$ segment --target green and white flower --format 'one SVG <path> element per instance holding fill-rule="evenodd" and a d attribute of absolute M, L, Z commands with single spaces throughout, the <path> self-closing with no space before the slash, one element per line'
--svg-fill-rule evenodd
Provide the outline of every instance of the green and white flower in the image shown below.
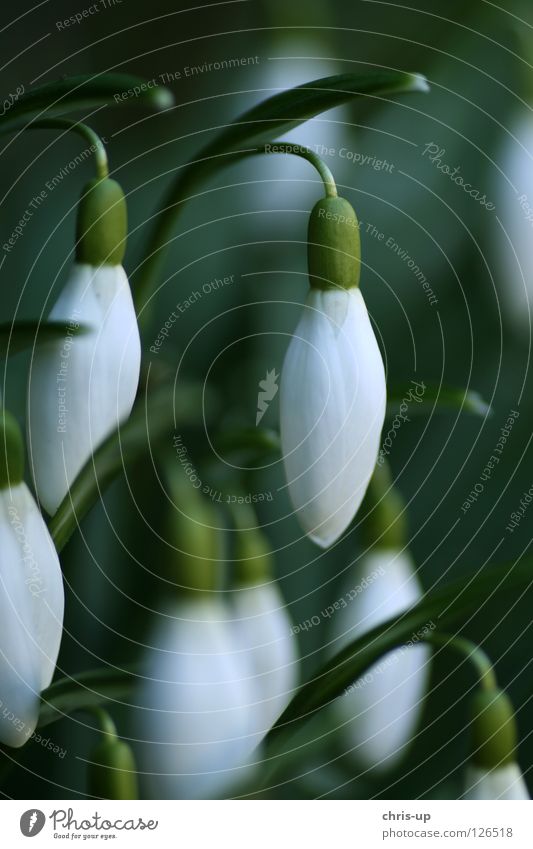
<path fill-rule="evenodd" d="M 3 707 L 0 713 L 0 743 L 19 748 L 30 738 L 38 722 L 41 691 L 50 685 L 58 656 L 63 626 L 64 594 L 61 570 L 57 553 L 43 518 L 23 478 L 23 442 L 18 425 L 9 413 L 2 412 L 0 418 L 0 699 Z"/>
<path fill-rule="evenodd" d="M 303 314 L 291 340 L 282 369 L 280 393 L 280 424 L 283 455 L 290 497 L 301 525 L 308 536 L 320 546 L 327 547 L 336 541 L 348 526 L 357 512 L 376 464 L 386 405 L 386 385 L 382 359 L 362 295 L 358 287 L 360 255 L 358 226 L 354 211 L 348 202 L 339 197 L 330 197 L 319 202 L 312 211 L 309 229 L 309 268 L 312 287 L 305 304 Z"/>
<path fill-rule="evenodd" d="M 32 362 L 28 391 L 28 442 L 32 472 L 39 500 L 50 515 L 55 512 L 79 472 L 91 455 L 114 429 L 129 416 L 137 390 L 140 368 L 140 341 L 134 306 L 127 277 L 121 263 L 125 248 L 126 228 L 126 211 L 123 193 L 116 182 L 106 179 L 93 181 L 82 196 L 78 213 L 78 238 L 76 259 L 64 287 L 50 313 L 49 320 L 65 322 L 65 338 L 39 347 Z"/>

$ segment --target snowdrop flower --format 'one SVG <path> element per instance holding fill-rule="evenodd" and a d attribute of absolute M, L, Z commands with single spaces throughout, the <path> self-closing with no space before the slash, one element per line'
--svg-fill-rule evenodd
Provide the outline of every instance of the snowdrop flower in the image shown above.
<path fill-rule="evenodd" d="M 461 798 L 471 800 L 528 800 L 530 796 L 522 773 L 515 759 L 517 740 L 517 729 L 511 702 L 503 691 L 491 688 L 487 690 L 479 690 L 473 698 L 470 711 L 472 719 L 471 731 L 472 735 L 472 750 L 471 761 L 467 767 L 465 779 L 465 792 Z"/>
<path fill-rule="evenodd" d="M 140 369 L 140 338 L 129 283 L 121 263 L 125 249 L 126 227 L 126 207 L 121 187 L 111 179 L 96 179 L 85 188 L 78 210 L 76 259 L 64 287 L 50 313 L 49 320 L 65 322 L 65 338 L 39 347 L 31 368 L 28 393 L 28 441 L 33 475 L 39 500 L 50 515 L 55 512 L 82 467 L 102 442 L 130 413 L 137 389 Z"/>
<path fill-rule="evenodd" d="M 179 597 L 166 606 L 146 652 L 145 663 L 146 672 L 140 695 L 141 710 L 139 735 L 144 742 L 139 753 L 143 768 L 150 776 L 154 798 L 215 798 L 230 794 L 232 787 L 250 775 L 249 757 L 258 741 L 250 732 L 250 705 L 253 701 L 247 664 L 236 643 L 232 612 L 227 601 L 218 593 L 222 540 L 217 528 L 218 514 L 210 501 L 199 494 L 182 472 L 174 467 L 167 471 L 167 481 L 174 506 L 169 522 L 169 539 L 176 549 L 168 574 L 180 585 Z"/>
<path fill-rule="evenodd" d="M 61 571 L 57 553 L 42 516 L 23 479 L 23 443 L 18 425 L 9 413 L 2 411 L 0 421 L 0 697 L 2 705 L 0 716 L 0 743 L 18 748 L 28 740 L 37 725 L 41 691 L 51 683 L 59 651 L 63 625 L 64 595 Z"/>
<path fill-rule="evenodd" d="M 424 644 L 398 648 L 386 655 L 369 669 L 335 704 L 345 744 L 363 768 L 383 771 L 392 768 L 402 759 L 417 729 L 428 683 L 430 648 Z M 335 641 L 332 647 L 336 651 L 359 636 L 393 616 L 401 613 L 417 603 L 422 595 L 414 564 L 408 552 L 392 548 L 377 548 L 362 559 L 357 573 L 351 572 L 344 595 L 348 605 L 335 613 L 332 624 Z"/>
<path fill-rule="evenodd" d="M 250 696 L 245 667 L 239 662 L 228 611 L 223 603 L 213 598 L 186 599 L 167 612 L 152 638 L 146 659 L 146 676 L 140 696 L 142 711 L 140 730 L 143 741 L 141 760 L 144 771 L 150 774 L 155 798 L 197 799 L 214 798 L 228 794 L 232 786 L 244 779 L 251 747 L 248 728 Z"/>
<path fill-rule="evenodd" d="M 248 667 L 253 702 L 250 706 L 251 721 L 258 734 L 257 745 L 287 706 L 298 684 L 298 655 L 290 618 L 280 589 L 273 577 L 272 557 L 266 540 L 257 526 L 238 531 L 236 554 L 240 559 L 237 565 L 237 584 L 234 596 L 234 619 L 236 644 Z"/>
<path fill-rule="evenodd" d="M 358 223 L 351 205 L 341 197 L 326 197 L 315 205 L 310 217 L 308 247 L 311 289 L 301 318 L 289 346 L 282 369 L 280 393 L 280 421 L 282 448 L 290 496 L 300 523 L 309 537 L 320 546 L 327 547 L 337 540 L 353 519 L 361 503 L 376 463 L 386 404 L 386 388 L 383 364 L 362 294 L 359 289 L 360 251 Z"/>

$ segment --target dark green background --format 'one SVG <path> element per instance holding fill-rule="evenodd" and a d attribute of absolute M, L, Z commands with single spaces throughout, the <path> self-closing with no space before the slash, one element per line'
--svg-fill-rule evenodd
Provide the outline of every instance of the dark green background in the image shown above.
<path fill-rule="evenodd" d="M 362 229 L 363 270 L 361 286 L 380 339 L 391 386 L 406 386 L 412 379 L 478 390 L 493 406 L 488 419 L 454 411 L 419 417 L 402 427 L 389 458 L 398 484 L 409 505 L 411 546 L 427 590 L 493 562 L 511 561 L 529 548 L 531 521 L 529 513 L 512 536 L 504 530 L 522 495 L 533 483 L 531 452 L 530 340 L 507 320 L 501 302 L 506 283 L 494 265 L 494 216 L 462 191 L 420 154 L 430 141 L 445 149 L 445 159 L 492 200 L 501 188 L 501 149 L 524 102 L 532 76 L 533 31 L 487 2 L 414 2 L 409 5 L 377 2 L 248 2 L 221 4 L 190 12 L 171 2 L 125 0 L 63 31 L 55 23 L 91 4 L 46 2 L 0 33 L 3 92 L 65 75 L 115 69 L 149 78 L 230 57 L 258 56 L 257 64 L 170 82 L 177 106 L 157 116 L 132 103 L 100 110 L 88 122 L 106 137 L 112 172 L 129 196 L 130 236 L 125 265 L 134 285 L 148 230 L 147 223 L 174 171 L 196 155 L 218 128 L 279 85 L 376 66 L 418 71 L 429 77 L 432 93 L 362 101 L 321 119 L 337 121 L 338 145 L 394 163 L 392 174 L 332 156 L 326 161 L 363 222 L 394 238 L 422 269 L 439 301 L 431 306 L 409 268 Z M 208 382 L 221 399 L 215 427 L 254 426 L 258 382 L 271 367 L 278 371 L 306 289 L 304 244 L 308 212 L 321 190 L 309 165 L 274 158 L 234 165 L 209 182 L 181 217 L 143 335 L 147 362 L 166 363 L 185 377 Z M 121 666 L 138 658 L 142 641 L 169 588 L 158 576 L 166 576 L 172 549 L 156 540 L 155 530 L 167 537 L 165 503 L 148 461 L 117 481 L 69 544 L 62 558 L 68 587 L 66 629 L 58 667 L 65 675 L 107 663 Z M 398 798 L 458 796 L 466 748 L 464 688 L 472 683 L 471 673 L 441 654 L 436 663 L 422 731 L 400 773 L 373 784 L 360 778 L 335 735 L 305 750 L 304 761 L 287 772 L 278 794 L 291 798 L 333 795 L 365 798 L 376 793 Z M 216 471 L 205 435 L 191 430 L 184 437 L 202 479 L 227 492 L 272 490 L 277 496 L 258 511 L 276 550 L 277 572 L 297 623 L 338 598 L 342 573 L 357 556 L 357 531 L 326 554 L 302 539 L 289 511 L 280 462 L 242 477 Z M 51 192 L 0 269 L 2 320 L 39 317 L 51 286 L 53 299 L 64 281 L 74 241 L 75 204 L 83 183 L 94 175 L 88 160 Z M 525 772 L 532 763 L 531 595 L 492 598 L 462 631 L 485 646 L 516 705 L 521 738 L 520 761 Z M 2 148 L 1 243 L 9 236 L 32 197 L 84 147 L 75 136 L 58 142 L 52 132 L 33 132 Z M 93 737 L 83 716 L 50 726 L 50 737 L 69 752 L 63 761 L 36 746 L 28 749 L 1 792 L 15 798 L 77 797 L 85 790 L 84 765 Z M 460 507 L 478 479 L 525 381 L 519 415 L 499 466 L 478 502 L 464 516 Z M 183 315 L 157 357 L 148 350 L 175 303 L 214 278 L 233 275 L 238 282 L 204 297 Z M 23 420 L 27 356 L 11 360 L 3 375 L 5 403 Z M 325 624 L 301 637 L 304 678 L 324 659 Z M 330 137 L 331 124 L 314 125 L 312 141 Z M 113 712 L 125 737 L 130 730 L 128 711 Z M 533 20 L 528 4 L 508 3 L 505 8 Z M 277 403 L 272 404 L 262 424 L 277 428 Z M 306 124 L 295 137 L 304 144 L 311 138 Z M 329 723 L 324 714 L 309 736 Z"/>

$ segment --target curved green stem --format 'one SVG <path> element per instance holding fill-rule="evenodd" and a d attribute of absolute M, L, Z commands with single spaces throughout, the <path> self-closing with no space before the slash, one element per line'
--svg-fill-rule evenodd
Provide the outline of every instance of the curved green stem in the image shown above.
<path fill-rule="evenodd" d="M 87 707 L 83 708 L 84 711 L 91 714 L 97 722 L 100 730 L 102 734 L 114 738 L 118 737 L 117 732 L 116 725 L 107 711 L 101 707 L 94 706 L 96 707 Z"/>
<path fill-rule="evenodd" d="M 191 178 L 183 177 L 183 186 L 180 182 L 181 195 L 172 188 L 167 197 L 168 203 L 164 202 L 160 212 L 160 216 L 151 236 L 148 253 L 140 265 L 140 275 L 134 290 L 134 296 L 141 324 L 146 322 L 148 314 L 144 304 L 145 293 L 151 289 L 153 281 L 161 263 L 161 254 L 169 245 L 174 227 L 186 200 L 186 190 L 190 191 L 195 184 L 194 176 Z M 337 190 L 334 178 L 329 168 L 317 154 L 305 146 L 283 142 L 271 142 L 255 148 L 239 151 L 239 156 L 243 158 L 261 154 L 282 153 L 300 156 L 314 166 L 323 181 L 326 197 L 337 197 Z"/>
<path fill-rule="evenodd" d="M 481 688 L 487 691 L 492 691 L 496 690 L 498 686 L 494 669 L 490 660 L 486 653 L 475 643 L 465 638 L 444 634 L 433 633 L 425 636 L 424 640 L 429 643 L 445 648 L 450 648 L 461 654 L 475 666 L 479 677 L 479 684 Z"/>
<path fill-rule="evenodd" d="M 337 197 L 337 190 L 333 174 L 323 160 L 315 153 L 311 149 L 301 145 L 283 142 L 270 142 L 255 151 L 251 151 L 245 155 L 254 155 L 259 153 L 270 154 L 274 153 L 291 154 L 301 157 L 310 163 L 317 171 L 323 182 L 326 197 Z"/>
<path fill-rule="evenodd" d="M 109 172 L 107 153 L 103 142 L 99 135 L 86 124 L 65 118 L 59 118 L 55 119 L 44 119 L 35 121 L 24 128 L 25 130 L 40 129 L 61 129 L 78 133 L 84 140 L 89 142 L 94 151 L 97 176 L 101 179 L 108 178 Z"/>

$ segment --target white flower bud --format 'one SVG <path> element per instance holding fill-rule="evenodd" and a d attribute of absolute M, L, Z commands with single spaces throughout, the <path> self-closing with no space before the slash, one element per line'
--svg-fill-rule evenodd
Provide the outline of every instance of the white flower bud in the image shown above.
<path fill-rule="evenodd" d="M 465 792 L 461 798 L 468 800 L 529 800 L 530 796 L 522 773 L 517 763 L 513 761 L 491 770 L 470 763 L 466 770 Z"/>
<path fill-rule="evenodd" d="M 32 471 L 39 500 L 51 515 L 55 512 L 81 468 L 101 443 L 130 413 L 137 390 L 140 368 L 140 338 L 128 279 L 122 265 L 92 265 L 75 263 L 62 291 L 49 316 L 51 321 L 65 321 L 65 338 L 39 347 L 32 364 L 28 392 L 28 444 Z M 88 325 L 88 332 L 77 333 L 78 325 Z"/>
<path fill-rule="evenodd" d="M 419 644 L 394 650 L 383 657 L 375 664 L 336 701 L 335 707 L 339 722 L 343 723 L 342 732 L 345 746 L 362 767 L 381 771 L 390 769 L 401 760 L 416 731 L 428 683 L 430 647 Z M 335 652 L 367 631 L 416 604 L 422 592 L 410 554 L 394 549 L 377 549 L 361 560 L 357 575 L 351 574 L 351 580 L 346 586 L 347 606 L 342 608 L 331 620 L 336 639 L 330 648 Z"/>
<path fill-rule="evenodd" d="M 248 666 L 253 699 L 250 712 L 254 727 L 262 739 L 288 704 L 297 685 L 298 673 L 298 662 L 296 642 L 291 630 L 291 622 L 282 596 L 276 583 L 248 585 L 236 591 L 234 604 L 235 618 L 236 644 Z"/>
<path fill-rule="evenodd" d="M 280 395 L 281 439 L 290 496 L 301 524 L 310 538 L 323 548 L 331 545 L 346 529 L 357 512 L 376 464 L 386 405 L 386 388 L 383 364 L 361 291 L 355 286 L 348 289 L 312 289 L 308 296 L 303 314 L 290 343 L 282 369 Z"/>
<path fill-rule="evenodd" d="M 61 640 L 64 608 L 64 595 L 61 570 L 56 550 L 42 516 L 26 484 L 21 481 L 13 487 L 0 488 L 0 742 L 11 747 L 21 747 L 29 738 L 37 725 L 41 691 L 50 685 L 55 668 Z"/>
<path fill-rule="evenodd" d="M 228 794 L 234 785 L 248 776 L 248 759 L 256 741 L 249 734 L 249 706 L 252 700 L 248 686 L 246 665 L 240 662 L 235 643 L 233 627 L 224 604 L 209 597 L 195 600 L 186 597 L 161 624 L 152 640 L 153 647 L 147 651 L 144 683 L 141 690 L 140 737 L 144 744 L 140 750 L 140 758 L 144 771 L 148 773 L 154 798 L 194 799 L 219 797 Z"/>

